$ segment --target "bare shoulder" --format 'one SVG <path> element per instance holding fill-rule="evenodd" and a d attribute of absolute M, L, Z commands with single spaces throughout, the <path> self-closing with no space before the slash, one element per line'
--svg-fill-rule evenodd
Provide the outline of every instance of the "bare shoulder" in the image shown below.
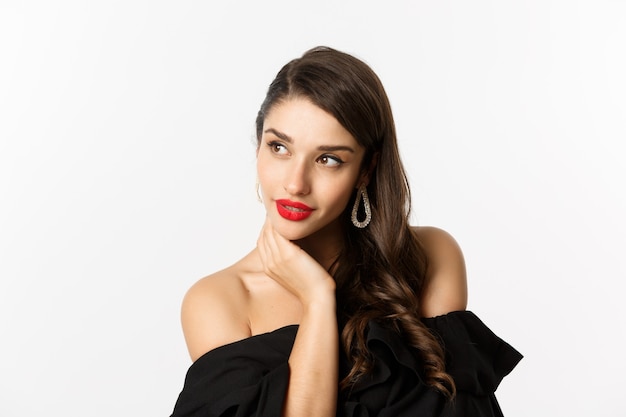
<path fill-rule="evenodd" d="M 414 227 L 413 229 L 422 244 L 429 263 L 421 299 L 421 308 L 423 317 L 432 317 L 448 313 L 452 311 L 465 310 L 467 306 L 467 300 L 468 296 L 466 270 L 463 253 L 457 241 L 447 232 L 440 228 L 430 227 Z"/>
<path fill-rule="evenodd" d="M 232 266 L 203 278 L 190 287 L 183 299 L 181 310 L 181 321 L 186 343 L 191 359 L 194 361 L 207 352 L 217 347 L 243 339 L 250 336 L 250 329 L 247 322 L 247 293 L 240 277 L 238 262 Z"/>

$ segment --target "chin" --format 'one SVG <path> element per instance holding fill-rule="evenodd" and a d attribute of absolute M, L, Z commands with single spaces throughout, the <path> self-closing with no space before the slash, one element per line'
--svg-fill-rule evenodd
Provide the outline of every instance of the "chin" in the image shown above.
<path fill-rule="evenodd" d="M 282 236 L 286 239 L 292 241 L 296 241 L 316 236 L 321 238 L 326 237 L 330 234 L 334 234 L 338 232 L 339 226 L 337 221 L 334 221 L 328 224 L 309 224 L 305 221 L 301 222 L 293 222 L 280 218 L 272 222 L 274 229 Z"/>
<path fill-rule="evenodd" d="M 304 227 L 296 225 L 291 226 L 287 226 L 274 223 L 273 226 L 276 232 L 286 239 L 291 241 L 295 241 L 303 239 L 311 235 L 313 232 Z"/>

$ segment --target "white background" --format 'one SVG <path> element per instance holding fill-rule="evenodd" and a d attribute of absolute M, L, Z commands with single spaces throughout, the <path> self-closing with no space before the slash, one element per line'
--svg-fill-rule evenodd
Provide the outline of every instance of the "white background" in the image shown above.
<path fill-rule="evenodd" d="M 368 62 L 383 80 L 395 111 L 401 150 L 412 183 L 414 224 L 440 226 L 455 236 L 466 254 L 470 287 L 470 309 L 526 356 L 497 392 L 506 416 L 624 416 L 622 393 L 626 383 L 625 342 L 621 283 L 626 277 L 626 195 L 623 141 L 626 137 L 626 2 L 617 0 L 451 1 L 236 2 L 146 1 L 0 1 L 0 416 L 169 416 L 190 363 L 179 324 L 179 303 L 191 283 L 232 263 L 253 247 L 265 213 L 255 197 L 254 118 L 269 83 L 282 64 L 320 43 L 353 53 Z"/>

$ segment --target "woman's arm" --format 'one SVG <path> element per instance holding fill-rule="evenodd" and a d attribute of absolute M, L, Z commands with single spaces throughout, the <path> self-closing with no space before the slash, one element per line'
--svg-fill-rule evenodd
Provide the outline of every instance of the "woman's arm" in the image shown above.
<path fill-rule="evenodd" d="M 270 224 L 266 223 L 258 241 L 257 247 L 265 269 L 265 273 L 296 296 L 302 304 L 303 312 L 297 334 L 289 360 L 290 376 L 283 416 L 288 417 L 304 416 L 309 417 L 335 417 L 338 385 L 338 333 L 336 315 L 335 283 L 333 279 L 323 267 L 303 250 L 274 231 Z"/>

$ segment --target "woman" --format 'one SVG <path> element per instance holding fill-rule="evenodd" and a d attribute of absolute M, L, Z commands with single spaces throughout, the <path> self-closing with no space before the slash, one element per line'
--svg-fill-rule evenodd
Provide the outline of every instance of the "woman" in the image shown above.
<path fill-rule="evenodd" d="M 285 65 L 270 86 L 257 118 L 257 167 L 260 191 L 267 215 L 255 249 L 233 265 L 198 281 L 186 294 L 182 309 L 182 324 L 192 363 L 172 416 L 458 416 L 496 416 L 501 414 L 493 393 L 501 379 L 512 370 L 522 356 L 496 336 L 471 313 L 466 311 L 467 293 L 463 255 L 453 238 L 441 229 L 409 226 L 410 193 L 398 150 L 391 108 L 380 80 L 366 64 L 352 56 L 326 47 L 317 47 Z"/>

